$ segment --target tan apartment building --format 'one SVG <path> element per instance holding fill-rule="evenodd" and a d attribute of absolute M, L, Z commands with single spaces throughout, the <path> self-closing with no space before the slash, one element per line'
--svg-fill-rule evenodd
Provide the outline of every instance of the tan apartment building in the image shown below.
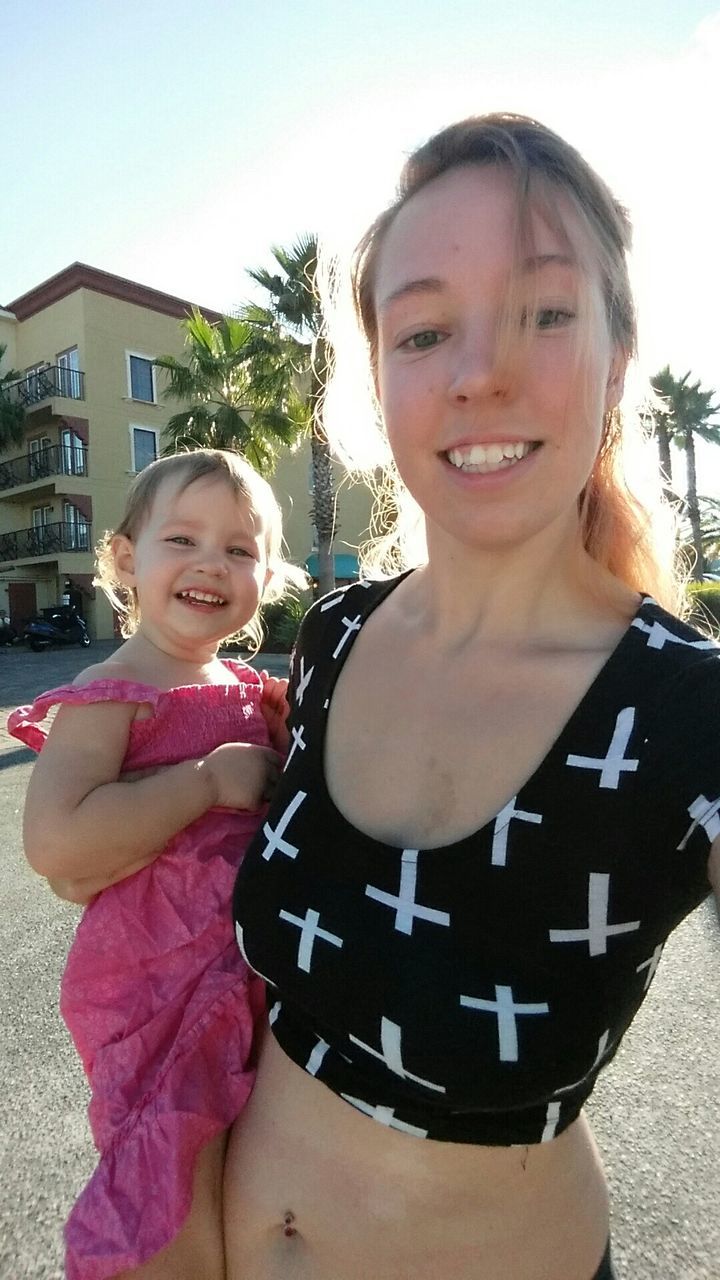
<path fill-rule="evenodd" d="M 40 609 L 72 602 L 84 616 L 94 639 L 113 636 L 115 620 L 105 596 L 93 588 L 93 547 L 104 530 L 115 527 L 121 516 L 126 490 L 133 476 L 163 451 L 162 429 L 178 406 L 163 401 L 164 375 L 152 365 L 157 355 L 183 356 L 183 335 L 179 323 L 192 310 L 189 302 L 77 262 L 0 309 L 0 343 L 6 347 L 1 370 L 17 369 L 23 376 L 10 387 L 9 394 L 25 407 L 24 445 L 0 452 L 0 604 L 16 627 Z M 310 518 L 310 453 L 308 443 L 282 457 L 272 484 L 284 510 L 286 540 L 292 560 L 312 567 L 313 533 Z M 337 577 L 350 578 L 356 569 L 354 550 L 368 524 L 370 494 L 361 485 L 341 490 L 336 561 Z M 216 312 L 200 308 L 211 322 L 220 318 Z"/>

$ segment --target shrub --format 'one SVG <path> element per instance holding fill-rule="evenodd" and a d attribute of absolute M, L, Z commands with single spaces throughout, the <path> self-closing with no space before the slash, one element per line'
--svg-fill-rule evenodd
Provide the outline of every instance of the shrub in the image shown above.
<path fill-rule="evenodd" d="M 289 653 L 292 649 L 300 624 L 312 601 L 310 593 L 304 593 L 298 596 L 288 595 L 267 605 L 262 611 L 262 619 L 265 635 L 260 651 L 282 653 Z"/>
<path fill-rule="evenodd" d="M 688 585 L 688 593 L 690 597 L 692 608 L 691 623 L 710 633 L 717 639 L 720 629 L 720 583 L 706 582 L 693 582 Z"/>

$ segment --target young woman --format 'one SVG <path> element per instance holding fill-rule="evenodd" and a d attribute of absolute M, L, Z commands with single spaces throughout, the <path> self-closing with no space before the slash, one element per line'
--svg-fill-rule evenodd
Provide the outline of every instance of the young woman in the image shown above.
<path fill-rule="evenodd" d="M 227 1280 L 591 1280 L 611 1277 L 606 1181 L 582 1107 L 645 995 L 669 931 L 720 882 L 720 656 L 710 641 L 682 622 L 659 517 L 630 492 L 623 470 L 624 429 L 618 412 L 627 364 L 635 349 L 635 321 L 627 274 L 628 218 L 606 187 L 571 147 L 533 120 L 505 115 L 469 120 L 441 132 L 409 159 L 396 202 L 373 225 L 356 254 L 354 291 L 381 415 L 378 446 L 391 452 L 394 500 L 384 563 L 404 572 L 332 594 L 309 612 L 291 671 L 290 758 L 266 820 L 240 871 L 235 902 L 238 941 L 250 965 L 271 984 L 270 1025 L 252 1098 L 234 1127 L 224 1171 Z"/>

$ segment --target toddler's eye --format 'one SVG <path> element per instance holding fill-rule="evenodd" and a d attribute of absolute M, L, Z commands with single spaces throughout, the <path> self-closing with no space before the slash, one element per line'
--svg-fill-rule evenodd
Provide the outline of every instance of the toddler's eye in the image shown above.
<path fill-rule="evenodd" d="M 179 535 L 170 536 L 166 541 L 179 545 L 191 545 L 191 540 L 185 536 Z"/>
<path fill-rule="evenodd" d="M 229 548 L 230 554 L 240 557 L 252 557 L 252 552 L 246 548 L 238 546 Z"/>
<path fill-rule="evenodd" d="M 439 344 L 442 340 L 442 335 L 439 331 L 428 329 L 411 335 L 410 337 L 400 344 L 401 348 L 417 351 L 427 349 Z"/>

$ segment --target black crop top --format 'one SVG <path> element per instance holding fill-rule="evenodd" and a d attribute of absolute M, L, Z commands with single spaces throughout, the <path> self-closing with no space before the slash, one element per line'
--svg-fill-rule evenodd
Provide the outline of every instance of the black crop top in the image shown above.
<path fill-rule="evenodd" d="M 268 981 L 273 1033 L 288 1056 L 362 1113 L 417 1137 L 490 1145 L 532 1144 L 552 1139 L 574 1121 L 645 997 L 669 933 L 709 892 L 707 868 L 710 845 L 720 832 L 720 649 L 646 598 L 622 639 L 533 775 L 484 828 L 450 846 L 427 850 L 391 848 L 356 830 L 334 806 L 324 782 L 323 753 L 327 710 L 338 675 L 362 624 L 399 581 L 354 584 L 317 602 L 303 622 L 291 668 L 290 756 L 266 820 L 246 854 L 233 897 L 238 943 L 250 966 Z"/>

